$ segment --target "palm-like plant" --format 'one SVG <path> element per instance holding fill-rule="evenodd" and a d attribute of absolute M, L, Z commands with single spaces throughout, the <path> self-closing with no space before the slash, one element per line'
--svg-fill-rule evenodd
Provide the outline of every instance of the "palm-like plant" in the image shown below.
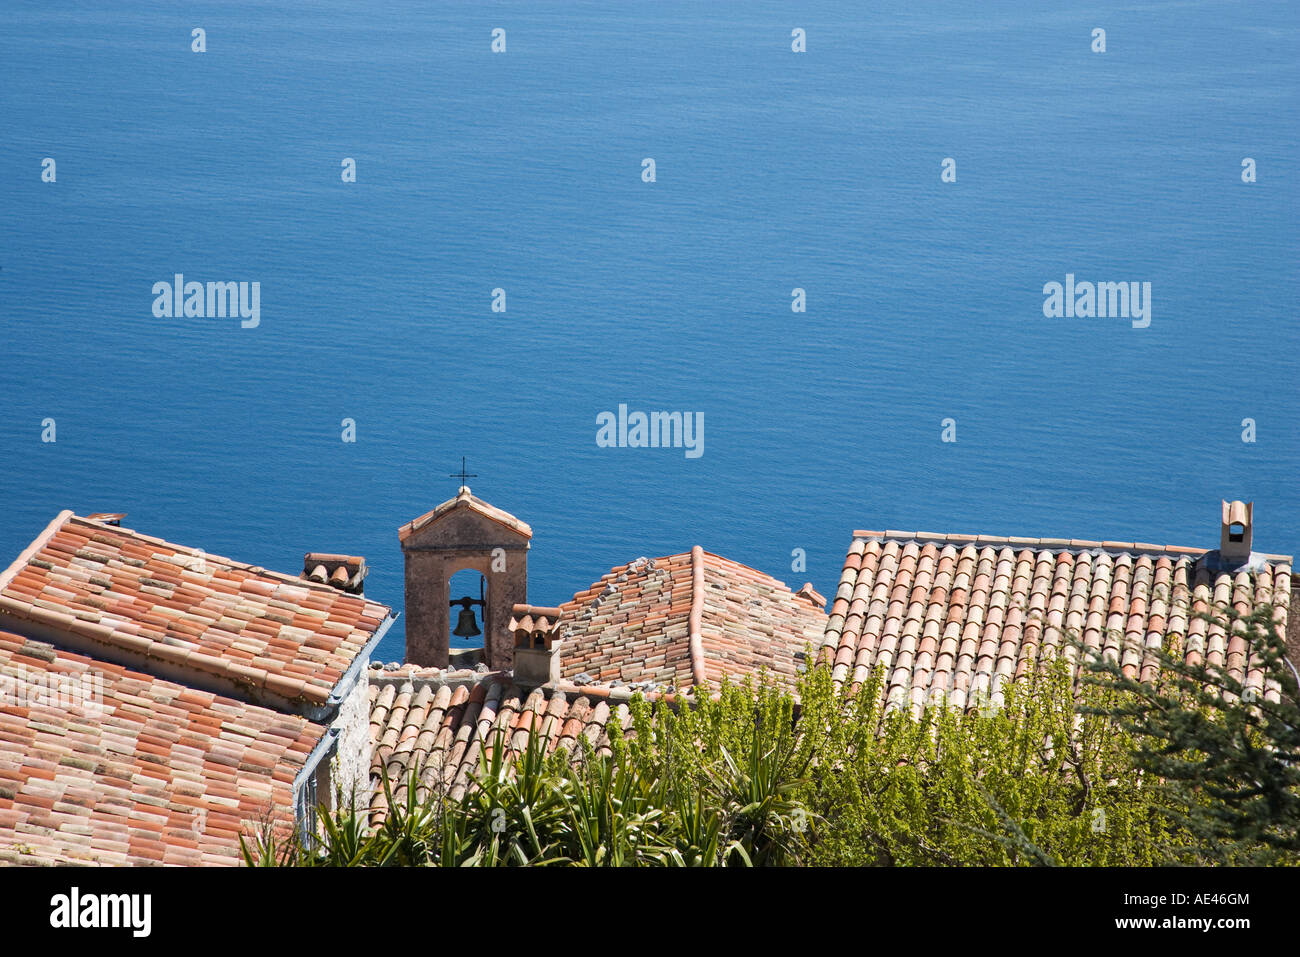
<path fill-rule="evenodd" d="M 664 806 L 665 788 L 661 780 L 641 776 L 607 758 L 598 758 L 571 770 L 568 779 L 569 808 L 566 838 L 568 857 L 573 863 L 586 866 L 611 866 L 666 865 L 675 848 L 669 836 L 674 822 Z"/>
<path fill-rule="evenodd" d="M 674 866 L 693 867 L 710 867 L 723 865 L 728 855 L 723 850 L 723 820 L 716 807 L 706 800 L 702 792 L 687 793 L 683 790 L 677 793 L 673 806 L 673 810 L 676 826 L 674 833 L 675 845 L 668 861 Z M 738 855 L 744 863 L 748 862 L 743 853 Z"/>
<path fill-rule="evenodd" d="M 479 866 L 535 866 L 561 862 L 563 855 L 556 844 L 566 818 L 567 795 L 566 779 L 549 766 L 546 753 L 547 734 L 545 730 L 530 736 L 526 747 L 514 756 L 505 748 L 505 732 L 498 731 L 483 758 L 477 778 L 454 813 L 465 816 L 463 825 Z"/>
<path fill-rule="evenodd" d="M 797 796 L 806 781 L 792 772 L 793 751 L 778 744 L 765 748 L 757 731 L 752 737 L 746 761 L 737 761 L 724 746 L 720 763 L 706 770 L 712 791 L 722 810 L 729 840 L 724 856 L 754 866 L 781 865 L 795 859 L 809 823 L 809 814 Z"/>
<path fill-rule="evenodd" d="M 420 799 L 421 790 L 417 773 L 413 768 L 408 774 L 404 795 L 401 801 L 394 802 L 390 783 L 386 776 L 382 782 L 388 810 L 382 823 L 373 835 L 370 847 L 364 849 L 371 853 L 372 860 L 367 862 L 383 866 L 421 866 L 438 862 L 442 859 L 441 824 L 440 817 L 445 808 L 443 802 L 427 797 Z"/>

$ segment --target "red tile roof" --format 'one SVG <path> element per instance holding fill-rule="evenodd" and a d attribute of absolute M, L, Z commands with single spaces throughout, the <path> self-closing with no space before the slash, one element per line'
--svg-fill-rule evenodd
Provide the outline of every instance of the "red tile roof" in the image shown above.
<path fill-rule="evenodd" d="M 0 632 L 0 672 L 11 690 L 0 698 L 0 864 L 238 864 L 240 835 L 268 819 L 292 822 L 293 781 L 326 729 L 303 718 L 211 694 L 5 632 Z M 87 675 L 102 675 L 100 710 L 85 711 L 36 702 L 30 695 L 14 693 L 14 682 L 39 683 L 54 675 L 77 682 Z"/>
<path fill-rule="evenodd" d="M 691 552 L 654 559 L 643 558 L 616 568 L 561 607 L 561 675 L 570 679 L 585 675 L 594 683 L 650 681 L 683 689 L 694 684 L 716 687 L 724 674 L 740 678 L 766 668 L 774 677 L 794 680 L 806 645 L 819 645 L 827 617 L 813 600 L 794 595 L 784 584 L 756 570 L 695 547 Z"/>
<path fill-rule="evenodd" d="M 822 637 L 827 619 L 820 602 L 796 596 L 781 582 L 744 565 L 703 552 L 703 600 L 700 629 L 705 681 L 715 689 L 724 674 L 741 677 L 765 669 L 778 679 L 796 680 L 804 650 L 810 646 L 815 650 Z"/>
<path fill-rule="evenodd" d="M 547 733 L 547 754 L 564 747 L 576 755 L 580 738 L 591 753 L 609 753 L 609 729 L 612 723 L 627 731 L 631 720 L 625 702 L 610 702 L 608 690 L 537 688 L 526 694 L 502 674 L 472 675 L 458 683 L 418 677 L 378 678 L 371 682 L 372 785 L 372 820 L 379 822 L 387 812 L 382 783 L 385 773 L 391 783 L 395 800 L 404 801 L 409 772 L 414 771 L 422 788 L 460 798 L 468 788 L 484 754 L 503 733 L 502 744 L 515 754 L 526 747 L 531 733 Z"/>
<path fill-rule="evenodd" d="M 0 578 L 0 621 L 19 631 L 66 636 L 93 655 L 134 665 L 151 662 L 149 670 L 253 700 L 296 703 L 307 707 L 324 705 L 341 677 L 391 613 L 386 606 L 320 585 L 63 512 Z"/>
<path fill-rule="evenodd" d="M 1263 677 L 1255 662 L 1247 661 L 1245 642 L 1194 616 L 1221 602 L 1245 611 L 1270 599 L 1279 600 L 1278 617 L 1284 634 L 1291 581 L 1290 556 L 1264 556 L 1251 570 L 1215 571 L 1202 558 L 1204 550 L 1131 543 L 888 532 L 855 532 L 831 610 L 824 649 L 833 657 L 836 681 L 861 684 L 874 666 L 884 668 L 889 700 L 917 707 L 943 696 L 956 706 L 971 706 L 985 698 L 996 701 L 1007 681 L 1024 674 L 1033 659 L 1059 651 L 1074 659 L 1067 635 L 1078 635 L 1087 647 L 1118 655 L 1126 672 L 1146 680 L 1156 673 L 1152 652 L 1170 635 L 1181 636 L 1187 658 L 1223 664 L 1249 687 L 1259 688 Z"/>

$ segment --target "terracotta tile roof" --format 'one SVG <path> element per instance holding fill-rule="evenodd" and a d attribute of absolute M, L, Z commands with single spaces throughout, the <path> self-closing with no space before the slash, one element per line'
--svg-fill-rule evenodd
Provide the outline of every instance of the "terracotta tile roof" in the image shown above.
<path fill-rule="evenodd" d="M 691 552 L 654 559 L 643 558 L 616 568 L 561 607 L 561 675 L 572 680 L 583 676 L 593 684 L 647 682 L 684 689 L 694 684 L 715 687 L 724 674 L 742 677 L 764 668 L 774 676 L 794 680 L 806 645 L 819 645 L 827 617 L 812 599 L 795 596 L 784 584 L 756 570 L 695 547 Z"/>
<path fill-rule="evenodd" d="M 472 494 L 468 486 L 462 486 L 457 496 L 442 503 L 431 510 L 401 526 L 398 532 L 400 541 L 406 541 L 411 535 L 454 510 L 460 508 L 467 508 L 518 533 L 527 538 L 531 538 L 532 532 L 530 526 L 509 513 L 490 504 Z"/>
<path fill-rule="evenodd" d="M 742 676 L 765 669 L 775 677 L 795 681 L 806 647 L 816 649 L 823 635 L 827 618 L 820 603 L 796 596 L 781 582 L 747 566 L 704 552 L 703 601 L 701 628 L 704 675 L 710 686 L 716 687 L 724 674 Z"/>
<path fill-rule="evenodd" d="M 292 820 L 293 781 L 326 729 L 303 718 L 200 691 L 5 632 L 0 632 L 0 676 L 19 681 L 48 680 L 49 674 L 79 681 L 87 674 L 102 675 L 102 710 L 87 712 L 33 702 L 29 695 L 0 695 L 0 864 L 238 864 L 239 835 L 277 811 L 279 820 Z"/>
<path fill-rule="evenodd" d="M 580 737 L 591 753 L 609 753 L 609 727 L 614 724 L 627 731 L 631 721 L 625 701 L 610 701 L 609 689 L 537 688 L 526 694 L 505 675 L 493 673 L 458 682 L 419 677 L 374 678 L 371 683 L 372 795 L 372 821 L 380 822 L 388 810 L 382 784 L 385 773 L 392 784 L 395 801 L 404 801 L 409 771 L 415 770 L 422 787 L 458 798 L 464 795 L 478 767 L 481 755 L 493 746 L 500 731 L 504 747 L 517 753 L 526 747 L 531 733 L 546 733 L 548 754 L 562 747 L 576 754 Z"/>
<path fill-rule="evenodd" d="M 972 706 L 987 696 L 996 702 L 1006 682 L 1026 672 L 1031 658 L 1061 650 L 1073 660 L 1066 634 L 1078 634 L 1088 647 L 1118 654 L 1125 671 L 1146 680 L 1156 674 L 1152 652 L 1168 635 L 1181 635 L 1187 658 L 1224 664 L 1250 687 L 1261 686 L 1261 670 L 1246 659 L 1244 641 L 1193 616 L 1221 602 L 1246 610 L 1270 598 L 1278 599 L 1283 633 L 1291 583 L 1290 556 L 1263 556 L 1247 570 L 1216 572 L 1204 558 L 1205 550 L 1122 542 L 885 532 L 857 532 L 847 556 L 826 629 L 825 652 L 833 657 L 836 680 L 860 684 L 875 665 L 884 668 L 890 702 L 918 707 L 944 694 L 956 706 Z"/>
<path fill-rule="evenodd" d="M 568 632 L 562 644 L 561 673 L 570 678 L 585 674 L 594 682 L 654 680 L 686 687 L 697 681 L 692 668 L 690 622 L 694 590 L 691 552 L 655 559 L 640 559 L 614 569 L 562 607 Z"/>
<path fill-rule="evenodd" d="M 61 645 L 134 666 L 149 662 L 146 670 L 237 697 L 312 708 L 327 704 L 334 686 L 391 614 L 386 606 L 330 588 L 63 512 L 0 577 L 0 622 L 17 631 L 56 638 Z"/>

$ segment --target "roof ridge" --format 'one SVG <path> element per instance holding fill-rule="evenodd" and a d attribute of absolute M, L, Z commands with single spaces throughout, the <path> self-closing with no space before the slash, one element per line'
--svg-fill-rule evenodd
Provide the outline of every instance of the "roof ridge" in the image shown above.
<path fill-rule="evenodd" d="M 532 539 L 532 527 L 509 512 L 482 499 L 472 493 L 468 486 L 462 486 L 456 496 L 441 503 L 419 516 L 401 525 L 398 530 L 399 540 L 404 541 L 412 535 L 434 521 L 462 506 L 468 507 L 479 515 L 527 538 Z"/>
<path fill-rule="evenodd" d="M 1116 552 L 1140 555 L 1161 555 L 1187 557 L 1207 555 L 1212 549 L 1136 542 L 1103 541 L 1040 537 L 999 536 L 983 534 L 948 534 L 919 531 L 882 530 L 853 530 L 853 538 L 886 542 L 915 542 L 921 544 L 950 545 L 959 548 L 969 545 L 1001 546 L 1076 553 L 1095 551 Z M 1292 562 L 1295 556 L 1282 554 L 1257 553 L 1264 560 Z"/>
<path fill-rule="evenodd" d="M 691 548 L 692 576 L 692 591 L 691 604 L 688 621 L 688 635 L 690 662 L 693 680 L 696 685 L 704 686 L 706 682 L 704 667 L 702 622 L 704 599 L 704 552 L 701 546 L 696 545 Z"/>
<path fill-rule="evenodd" d="M 383 604 L 363 595 L 342 592 L 327 584 L 320 583 L 285 572 L 237 560 L 228 556 L 213 553 L 201 548 L 180 544 L 160 537 L 147 534 L 126 526 L 106 526 L 100 522 L 68 512 L 70 520 L 113 532 L 142 541 L 165 546 L 181 554 L 191 555 L 216 564 L 277 580 L 282 584 L 307 587 L 312 590 L 327 592 L 342 597 L 360 600 L 369 606 Z M 0 588 L 5 587 L 9 582 L 0 575 Z"/>
<path fill-rule="evenodd" d="M 61 512 L 5 573 L 0 589 L 0 622 L 14 632 L 175 683 L 316 720 L 337 709 L 339 697 L 348 689 L 363 655 L 368 655 L 394 619 L 390 608 L 363 596 L 343 594 L 330 587 L 78 516 L 69 510 Z M 114 568 L 104 580 L 83 571 L 91 560 Z M 256 657 L 246 658 L 225 653 L 232 635 Z"/>

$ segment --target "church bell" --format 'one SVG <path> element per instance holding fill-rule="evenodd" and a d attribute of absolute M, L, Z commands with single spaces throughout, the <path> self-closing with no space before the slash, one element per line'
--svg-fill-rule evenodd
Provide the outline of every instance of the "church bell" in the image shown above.
<path fill-rule="evenodd" d="M 475 637 L 481 634 L 472 606 L 476 604 L 483 605 L 482 601 L 466 597 L 450 602 L 454 605 L 461 605 L 456 626 L 453 630 L 453 634 L 458 637 L 465 638 Z"/>

